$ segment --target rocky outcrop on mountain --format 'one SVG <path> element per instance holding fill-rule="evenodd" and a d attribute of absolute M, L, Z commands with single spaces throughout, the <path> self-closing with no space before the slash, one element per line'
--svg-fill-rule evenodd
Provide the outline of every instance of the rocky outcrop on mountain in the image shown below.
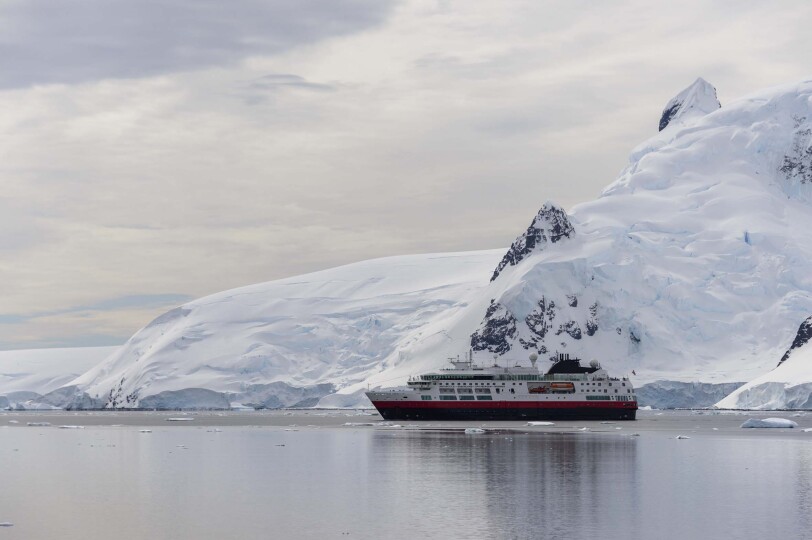
<path fill-rule="evenodd" d="M 489 351 L 500 355 L 508 352 L 511 348 L 511 341 L 516 337 L 517 329 L 517 322 L 514 316 L 502 305 L 492 300 L 481 325 L 477 331 L 472 334 L 470 341 L 471 348 L 475 351 Z"/>
<path fill-rule="evenodd" d="M 526 231 L 513 242 L 494 272 L 491 278 L 491 282 L 497 278 L 505 267 L 516 265 L 535 250 L 543 249 L 546 244 L 554 244 L 565 238 L 570 238 L 574 233 L 574 229 L 565 211 L 552 203 L 548 202 L 543 205 Z"/>
<path fill-rule="evenodd" d="M 669 101 L 664 109 L 659 122 L 659 132 L 679 120 L 684 121 L 699 116 L 703 116 L 720 108 L 720 104 L 717 97 L 715 88 L 702 78 L 698 78 L 697 80 Z"/>
<path fill-rule="evenodd" d="M 789 153 L 785 155 L 780 170 L 790 182 L 803 184 L 812 183 L 812 125 L 808 122 L 806 116 L 797 116 L 793 116 L 795 131 L 792 138 L 792 145 Z"/>
<path fill-rule="evenodd" d="M 801 324 L 791 345 L 780 360 L 778 364 L 779 366 L 789 358 L 793 351 L 802 347 L 808 343 L 812 337 L 812 316 L 803 321 Z"/>

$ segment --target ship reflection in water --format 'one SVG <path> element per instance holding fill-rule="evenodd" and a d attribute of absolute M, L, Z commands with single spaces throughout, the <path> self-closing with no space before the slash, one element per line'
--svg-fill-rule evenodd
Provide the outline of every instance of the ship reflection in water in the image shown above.
<path fill-rule="evenodd" d="M 457 435 L 400 432 L 396 434 L 375 433 L 373 440 L 376 469 L 390 471 L 386 477 L 406 486 L 390 503 L 409 510 L 414 519 L 403 527 L 418 536 L 437 538 L 438 523 L 454 538 L 682 538 L 754 538 L 785 537 L 812 538 L 812 445 L 801 441 L 705 438 L 686 444 L 665 435 L 645 438 L 604 434 Z"/>

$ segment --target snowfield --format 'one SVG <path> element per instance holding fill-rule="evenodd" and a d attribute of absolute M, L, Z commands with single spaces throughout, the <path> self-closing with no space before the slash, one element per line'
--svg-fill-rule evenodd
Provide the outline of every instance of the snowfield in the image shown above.
<path fill-rule="evenodd" d="M 699 382 L 709 386 L 690 387 L 658 383 L 660 387 L 713 400 L 742 381 L 751 381 L 717 403 L 720 408 L 812 408 L 812 350 L 797 341 L 798 327 L 812 315 L 812 160 L 812 80 L 769 89 L 721 106 L 711 85 L 700 78 L 666 105 L 658 131 L 632 151 L 628 166 L 597 200 L 576 206 L 569 212 L 548 201 L 507 250 L 408 256 L 379 259 L 220 293 L 185 304 L 157 318 L 96 366 L 51 392 L 46 403 L 62 406 L 95 407 L 217 408 L 230 406 L 368 406 L 363 392 L 369 387 L 402 385 L 409 375 L 444 366 L 447 358 L 474 349 L 474 360 L 483 363 L 524 361 L 532 351 L 543 359 L 561 351 L 601 362 L 613 376 L 635 374 L 636 384 L 658 381 Z"/>
<path fill-rule="evenodd" d="M 224 292 L 185 304 L 154 320 L 106 360 L 65 386 L 78 389 L 101 407 L 196 408 L 227 408 L 232 403 L 262 407 L 311 406 L 337 389 L 364 382 L 374 374 L 385 371 L 396 374 L 410 364 L 410 357 L 401 352 L 411 344 L 448 339 L 443 330 L 485 285 L 503 250 L 481 252 L 406 256 L 372 260 L 305 275 Z M 363 404 L 364 397 L 355 395 L 347 405 Z"/>

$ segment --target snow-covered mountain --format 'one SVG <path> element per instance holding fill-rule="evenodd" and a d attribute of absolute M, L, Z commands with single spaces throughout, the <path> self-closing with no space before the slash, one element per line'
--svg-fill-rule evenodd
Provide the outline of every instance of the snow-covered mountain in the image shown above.
<path fill-rule="evenodd" d="M 314 405 L 321 397 L 345 386 L 364 381 L 371 375 L 386 370 L 397 373 L 410 359 L 400 351 L 413 343 L 447 339 L 442 329 L 485 285 L 503 250 L 481 252 L 403 256 L 366 261 L 319 272 L 223 292 L 185 304 L 155 319 L 102 363 L 66 385 L 67 406 L 94 400 L 96 406 L 120 408 L 139 407 L 175 408 L 182 407 L 222 408 L 234 402 L 267 407 Z"/>
<path fill-rule="evenodd" d="M 770 89 L 721 106 L 711 85 L 700 78 L 666 105 L 658 133 L 632 151 L 628 166 L 597 200 L 576 206 L 569 212 L 548 202 L 508 250 L 381 259 L 221 293 L 186 304 L 154 320 L 107 360 L 60 389 L 57 397 L 112 407 L 155 406 L 218 406 L 230 402 L 269 404 L 315 403 L 323 405 L 363 405 L 366 387 L 401 383 L 408 375 L 443 366 L 444 359 L 472 348 L 478 361 L 515 362 L 536 351 L 544 357 L 562 351 L 600 360 L 617 376 L 635 371 L 637 383 L 659 380 L 721 384 L 751 380 L 774 383 L 783 372 L 793 380 L 812 381 L 804 361 L 806 347 L 798 347 L 778 369 L 775 364 L 792 342 L 799 324 L 812 314 L 812 184 L 812 80 Z M 802 397 L 771 390 L 768 406 L 802 402 Z M 748 406 L 765 406 L 754 392 Z M 743 396 L 752 382 L 730 396 Z"/>
<path fill-rule="evenodd" d="M 812 157 L 809 147 L 812 122 L 812 81 L 766 91 L 721 107 L 707 105 L 716 93 L 701 78 L 668 105 L 665 129 L 633 151 L 629 166 L 598 200 L 577 206 L 568 217 L 572 232 L 558 242 L 538 243 L 517 265 L 503 269 L 486 292 L 493 299 L 471 341 L 475 349 L 501 354 L 521 349 L 550 353 L 566 350 L 587 357 L 611 359 L 615 370 L 635 370 L 644 380 L 663 379 L 723 382 L 751 379 L 771 368 L 791 339 L 798 324 L 812 313 L 812 239 L 805 233 L 812 224 L 812 186 L 806 176 Z M 554 207 L 547 205 L 533 223 Z M 555 210 L 556 222 L 562 222 L 559 209 Z M 684 107 L 693 101 L 703 106 Z M 520 246 L 526 233 L 513 244 Z"/>

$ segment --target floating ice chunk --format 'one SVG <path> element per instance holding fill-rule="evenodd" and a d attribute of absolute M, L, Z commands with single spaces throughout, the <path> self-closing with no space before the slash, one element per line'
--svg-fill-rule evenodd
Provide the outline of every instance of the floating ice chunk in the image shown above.
<path fill-rule="evenodd" d="M 526 423 L 527 426 L 551 426 L 556 425 L 552 422 L 540 421 L 531 421 Z"/>
<path fill-rule="evenodd" d="M 13 424 L 17 424 L 20 422 L 16 420 L 10 420 L 9 423 Z"/>
<path fill-rule="evenodd" d="M 464 431 L 465 434 L 484 434 L 486 431 L 484 429 L 478 428 L 466 428 Z"/>
<path fill-rule="evenodd" d="M 61 425 L 60 424 L 59 429 L 84 429 L 84 426 L 76 425 Z"/>
<path fill-rule="evenodd" d="M 241 411 L 254 411 L 254 407 L 247 406 L 241 403 L 237 402 L 234 402 L 230 403 L 230 410 Z"/>
<path fill-rule="evenodd" d="M 36 427 L 45 427 L 50 426 L 52 425 L 48 422 L 29 422 L 28 421 L 27 426 Z"/>
<path fill-rule="evenodd" d="M 599 423 L 603 424 L 615 424 L 615 422 L 609 421 L 603 421 Z"/>
<path fill-rule="evenodd" d="M 193 421 L 194 419 L 195 418 L 187 417 L 175 417 L 171 418 L 167 418 L 166 421 L 174 422 Z"/>
<path fill-rule="evenodd" d="M 374 423 L 370 423 L 348 422 L 343 424 L 344 426 L 353 427 L 373 426 L 377 425 Z M 389 425 L 387 424 L 381 424 L 384 425 Z"/>
<path fill-rule="evenodd" d="M 806 432 L 812 432 L 812 428 L 805 428 L 801 431 Z"/>
<path fill-rule="evenodd" d="M 138 431 L 141 433 L 152 433 L 152 430 L 146 429 L 142 429 Z"/>
<path fill-rule="evenodd" d="M 14 525 L 13 523 L 9 522 L 0 522 L 0 527 L 13 527 Z"/>
<path fill-rule="evenodd" d="M 755 419 L 751 418 L 739 426 L 742 428 L 794 428 L 798 426 L 797 422 L 782 418 L 777 418 Z"/>
<path fill-rule="evenodd" d="M 677 435 L 675 438 L 675 439 L 682 440 L 686 439 L 690 439 L 690 437 L 683 435 Z"/>
<path fill-rule="evenodd" d="M 649 411 L 653 410 L 651 406 L 641 406 L 637 408 L 639 409 L 637 410 L 645 411 Z"/>

